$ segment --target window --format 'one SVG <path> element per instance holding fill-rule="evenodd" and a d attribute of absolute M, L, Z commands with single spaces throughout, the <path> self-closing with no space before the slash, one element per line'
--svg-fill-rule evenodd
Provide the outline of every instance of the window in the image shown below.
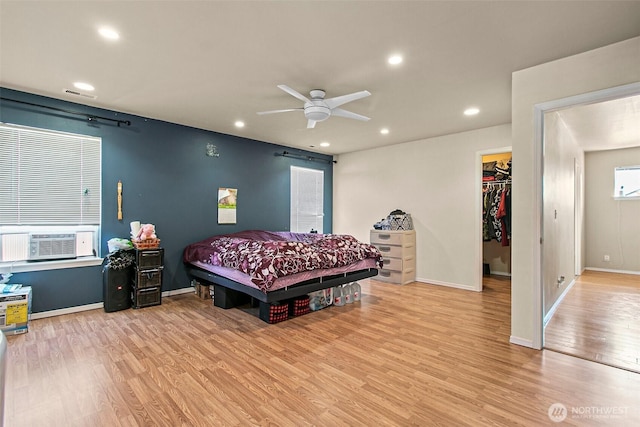
<path fill-rule="evenodd" d="M 627 166 L 625 167 L 616 167 L 614 173 L 614 197 L 617 199 L 640 199 L 640 166 Z"/>
<path fill-rule="evenodd" d="M 291 166 L 291 199 L 290 222 L 290 231 L 307 233 L 313 230 L 323 234 L 323 202 L 324 172 L 320 170 Z"/>
<path fill-rule="evenodd" d="M 0 124 L 0 262 L 69 258 L 88 256 L 94 257 L 98 254 L 101 208 L 101 139 L 99 138 L 4 124 Z"/>

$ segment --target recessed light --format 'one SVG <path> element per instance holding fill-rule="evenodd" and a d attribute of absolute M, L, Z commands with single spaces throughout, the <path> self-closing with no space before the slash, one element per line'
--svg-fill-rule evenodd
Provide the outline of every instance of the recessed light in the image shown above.
<path fill-rule="evenodd" d="M 403 62 L 403 59 L 401 55 L 393 55 L 388 58 L 388 63 L 392 65 L 397 65 Z"/>
<path fill-rule="evenodd" d="M 245 124 L 243 121 L 236 121 L 235 124 L 236 127 L 238 128 L 242 128 L 246 125 Z"/>
<path fill-rule="evenodd" d="M 382 128 L 380 131 L 380 133 L 384 135 L 389 134 L 389 129 L 387 128 Z"/>
<path fill-rule="evenodd" d="M 469 108 L 464 111 L 464 115 L 469 116 L 477 115 L 480 111 L 479 109 L 475 107 L 470 107 L 472 108 Z"/>
<path fill-rule="evenodd" d="M 328 142 L 321 142 L 320 145 L 322 147 L 329 147 L 330 145 L 330 143 Z"/>
<path fill-rule="evenodd" d="M 107 39 L 112 40 L 118 40 L 120 36 L 118 32 L 117 32 L 111 28 L 105 27 L 101 27 L 98 31 L 101 36 Z"/>
<path fill-rule="evenodd" d="M 91 91 L 95 90 L 94 86 L 90 84 L 83 82 L 76 82 L 72 84 L 78 89 L 87 91 Z"/>

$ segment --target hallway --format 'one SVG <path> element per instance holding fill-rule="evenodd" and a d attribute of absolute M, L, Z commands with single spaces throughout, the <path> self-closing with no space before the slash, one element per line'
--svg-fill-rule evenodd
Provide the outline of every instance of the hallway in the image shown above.
<path fill-rule="evenodd" d="M 577 280 L 564 299 L 545 329 L 544 348 L 640 373 L 640 276 L 593 271 L 585 271 Z"/>

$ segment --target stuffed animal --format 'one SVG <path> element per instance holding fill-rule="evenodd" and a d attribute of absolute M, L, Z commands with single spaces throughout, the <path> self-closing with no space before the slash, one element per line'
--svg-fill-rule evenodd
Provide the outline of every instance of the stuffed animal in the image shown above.
<path fill-rule="evenodd" d="M 137 236 L 137 239 L 140 240 L 156 239 L 157 237 L 155 233 L 155 226 L 152 224 L 143 224 L 140 229 Z"/>

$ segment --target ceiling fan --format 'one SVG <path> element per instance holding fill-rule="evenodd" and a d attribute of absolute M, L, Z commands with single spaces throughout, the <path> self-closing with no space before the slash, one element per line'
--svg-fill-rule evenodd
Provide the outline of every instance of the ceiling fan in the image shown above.
<path fill-rule="evenodd" d="M 285 85 L 278 85 L 277 87 L 304 102 L 304 106 L 301 108 L 285 109 L 259 112 L 257 114 L 261 115 L 293 111 L 303 111 L 308 121 L 307 128 L 314 128 L 316 123 L 326 120 L 331 116 L 336 116 L 365 121 L 371 120 L 365 116 L 348 111 L 337 107 L 349 102 L 369 96 L 371 93 L 366 90 L 349 94 L 326 99 L 324 90 L 315 89 L 310 91 L 310 99 L 291 88 Z"/>

